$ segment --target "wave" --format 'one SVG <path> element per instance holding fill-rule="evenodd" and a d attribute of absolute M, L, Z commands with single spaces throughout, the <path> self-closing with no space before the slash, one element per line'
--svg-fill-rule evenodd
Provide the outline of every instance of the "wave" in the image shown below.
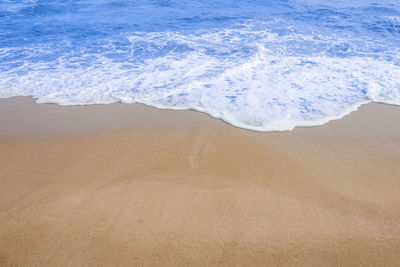
<path fill-rule="evenodd" d="M 56 103 L 61 105 L 103 104 L 116 102 L 131 103 L 142 103 L 158 107 L 178 109 L 193 109 L 205 112 L 239 127 L 262 131 L 292 130 L 295 126 L 317 125 L 345 115 L 361 104 L 373 101 L 400 105 L 400 66 L 378 58 L 355 56 L 330 56 L 326 48 L 311 56 L 289 55 L 285 45 L 291 40 L 312 42 L 315 46 L 323 41 L 326 47 L 327 38 L 320 40 L 314 36 L 294 35 L 283 37 L 271 32 L 246 29 L 225 29 L 214 33 L 204 32 L 179 33 L 175 32 L 135 33 L 120 39 L 128 40 L 123 49 L 120 43 L 117 47 L 110 41 L 94 52 L 72 50 L 52 61 L 42 59 L 51 56 L 51 47 L 22 48 L 18 52 L 12 49 L 2 51 L 2 58 L 18 54 L 21 58 L 7 61 L 15 66 L 10 70 L 3 69 L 0 73 L 0 97 L 19 95 L 31 95 L 40 103 Z M 333 40 L 329 45 L 331 49 L 341 50 L 345 54 L 347 40 Z"/>
<path fill-rule="evenodd" d="M 233 1 L 223 1 L 211 9 L 212 3 L 187 1 L 150 1 L 151 7 L 128 1 L 103 1 L 101 6 L 82 1 L 73 2 L 74 8 L 66 1 L 32 1 L 21 1 L 1 6 L 0 11 L 5 7 L 17 13 L 9 23 L 12 27 L 0 26 L 0 32 L 4 38 L 0 42 L 0 97 L 32 96 L 40 103 L 55 103 L 61 105 L 105 104 L 114 102 L 141 103 L 161 108 L 178 109 L 192 109 L 204 112 L 238 127 L 260 131 L 279 131 L 290 130 L 297 126 L 319 125 L 333 119 L 338 119 L 365 103 L 378 102 L 400 105 L 400 39 L 398 6 L 388 2 L 384 6 L 358 1 L 315 1 L 275 1 L 272 8 L 262 1 L 255 1 L 247 8 Z M 134 18 L 128 23 L 121 23 L 129 18 L 107 20 L 110 12 L 121 12 L 123 8 L 129 15 L 142 9 L 141 18 L 146 15 L 146 10 L 153 10 L 145 24 Z M 185 6 L 196 7 L 198 12 L 185 11 Z M 258 10 L 268 10 L 268 16 L 262 17 Z M 155 20 L 150 31 L 146 23 L 151 19 Z M 154 13 L 166 17 L 156 19 Z M 87 17 L 94 19 L 89 24 Z"/>

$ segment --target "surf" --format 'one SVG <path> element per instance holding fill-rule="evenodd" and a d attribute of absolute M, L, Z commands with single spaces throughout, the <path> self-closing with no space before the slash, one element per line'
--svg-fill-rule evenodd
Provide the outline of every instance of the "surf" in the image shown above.
<path fill-rule="evenodd" d="M 144 1 L 140 2 L 124 1 L 38 1 L 3 2 L 0 6 L 0 34 L 4 37 L 0 42 L 0 97 L 32 96 L 40 103 L 55 103 L 61 105 L 107 104 L 116 102 L 145 104 L 161 108 L 176 109 L 192 109 L 207 113 L 238 127 L 260 131 L 279 131 L 290 130 L 297 126 L 319 125 L 342 117 L 365 103 L 377 102 L 400 105 L 400 5 L 393 1 L 383 1 L 378 4 L 367 1 L 328 1 L 255 1 L 245 4 L 232 1 Z"/>

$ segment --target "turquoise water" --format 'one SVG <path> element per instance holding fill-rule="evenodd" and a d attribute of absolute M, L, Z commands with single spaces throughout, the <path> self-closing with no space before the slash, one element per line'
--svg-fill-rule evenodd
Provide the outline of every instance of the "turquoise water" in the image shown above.
<path fill-rule="evenodd" d="M 0 0 L 0 97 L 32 96 L 40 103 L 56 103 L 62 105 L 72 105 L 121 102 L 126 103 L 142 103 L 162 108 L 200 110 L 239 127 L 260 131 L 289 130 L 296 126 L 318 125 L 345 115 L 364 103 L 375 102 L 400 105 L 400 1 L 288 0 L 265 1 L 153 0 L 140 1 L 82 0 Z"/>

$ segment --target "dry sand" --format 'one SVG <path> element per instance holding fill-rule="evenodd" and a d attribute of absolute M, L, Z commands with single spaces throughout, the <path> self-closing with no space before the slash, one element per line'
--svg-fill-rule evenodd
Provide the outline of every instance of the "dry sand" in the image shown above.
<path fill-rule="evenodd" d="M 166 111 L 140 105 L 125 105 L 121 104 L 63 107 L 48 104 L 38 105 L 30 97 L 0 99 L 0 266 L 63 266 L 190 265 L 199 266 L 220 265 L 263 266 L 400 266 L 400 108 L 376 104 L 366 105 L 343 119 L 319 127 L 301 128 L 282 133 L 258 133 L 235 128 L 201 113 L 190 111 Z"/>

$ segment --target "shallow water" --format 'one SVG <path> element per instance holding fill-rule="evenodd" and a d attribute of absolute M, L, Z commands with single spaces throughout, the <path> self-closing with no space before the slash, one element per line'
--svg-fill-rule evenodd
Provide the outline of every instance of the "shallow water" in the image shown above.
<path fill-rule="evenodd" d="M 321 124 L 331 119 L 339 118 L 355 109 L 361 104 L 373 101 L 400 105 L 400 1 L 290 0 L 263 1 L 159 0 L 134 1 L 88 0 L 0 0 L 0 97 L 31 95 L 39 102 L 66 105 L 121 102 L 128 103 L 137 102 L 164 108 L 200 110 L 243 128 L 265 131 L 276 130 L 289 130 L 296 126 Z"/>

